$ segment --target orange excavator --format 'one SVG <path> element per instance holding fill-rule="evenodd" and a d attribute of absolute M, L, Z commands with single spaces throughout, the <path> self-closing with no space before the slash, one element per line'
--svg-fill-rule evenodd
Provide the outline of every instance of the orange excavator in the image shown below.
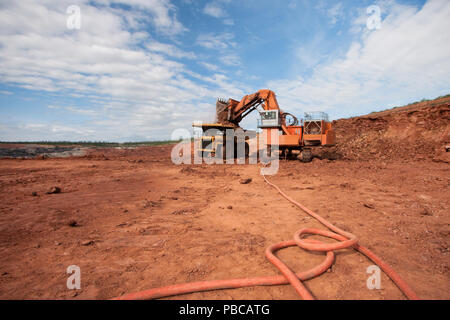
<path fill-rule="evenodd" d="M 211 124 L 194 124 L 193 126 L 202 129 L 202 134 L 199 140 L 200 145 L 198 150 L 205 155 L 214 155 L 220 146 L 224 147 L 224 141 L 223 137 L 227 129 L 236 129 L 240 128 L 239 124 L 247 115 L 256 110 L 260 112 L 260 118 L 258 121 L 258 128 L 262 129 L 262 133 L 264 137 L 269 137 L 266 141 L 267 145 L 272 145 L 270 137 L 274 135 L 278 135 L 277 143 L 278 149 L 286 156 L 291 155 L 295 149 L 300 154 L 301 160 L 306 162 L 311 160 L 312 156 L 311 148 L 318 146 L 330 146 L 335 144 L 335 133 L 328 119 L 328 115 L 322 112 L 306 112 L 303 119 L 300 120 L 292 114 L 282 111 L 279 106 L 274 92 L 270 90 L 264 89 L 255 93 L 245 96 L 239 101 L 233 99 L 223 100 L 219 99 L 216 104 L 216 122 Z M 249 147 L 246 146 L 246 153 Z"/>

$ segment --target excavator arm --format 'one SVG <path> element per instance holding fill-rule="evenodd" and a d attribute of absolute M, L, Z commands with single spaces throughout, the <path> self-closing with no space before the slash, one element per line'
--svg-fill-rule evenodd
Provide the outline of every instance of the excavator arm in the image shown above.
<path fill-rule="evenodd" d="M 282 130 L 287 133 L 284 114 L 280 109 L 274 92 L 268 89 L 264 89 L 249 95 L 244 96 L 240 102 L 229 98 L 228 102 L 219 101 L 217 107 L 217 121 L 230 123 L 236 127 L 238 127 L 243 118 L 260 106 L 265 110 L 279 110 Z"/>
<path fill-rule="evenodd" d="M 236 104 L 231 101 L 229 105 L 230 111 L 230 121 L 237 124 L 247 115 L 261 105 L 264 110 L 280 110 L 275 93 L 270 90 L 264 89 L 249 95 L 244 96 L 242 100 Z"/>

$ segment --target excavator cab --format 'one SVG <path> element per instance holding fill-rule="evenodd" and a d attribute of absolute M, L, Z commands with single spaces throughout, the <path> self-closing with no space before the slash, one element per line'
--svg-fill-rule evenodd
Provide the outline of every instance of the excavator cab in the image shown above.
<path fill-rule="evenodd" d="M 260 114 L 261 118 L 259 119 L 258 120 L 258 128 L 267 128 L 271 127 L 272 128 L 277 127 L 281 127 L 281 123 L 280 114 L 279 110 L 267 110 L 265 111 L 261 111 Z"/>

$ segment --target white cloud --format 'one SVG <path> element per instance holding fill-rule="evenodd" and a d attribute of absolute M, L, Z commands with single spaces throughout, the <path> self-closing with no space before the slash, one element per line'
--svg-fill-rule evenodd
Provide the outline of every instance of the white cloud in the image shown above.
<path fill-rule="evenodd" d="M 215 71 L 219 70 L 219 67 L 217 65 L 205 62 L 199 62 L 199 64 L 203 66 L 207 69 L 211 71 Z"/>
<path fill-rule="evenodd" d="M 230 18 L 227 12 L 223 7 L 223 5 L 230 2 L 230 0 L 214 0 L 214 1 L 207 3 L 204 8 L 203 11 L 204 14 L 211 16 L 215 18 L 221 19 L 222 23 L 229 26 L 234 25 L 234 22 L 232 18 Z"/>
<path fill-rule="evenodd" d="M 231 47 L 235 47 L 237 45 L 236 42 L 232 41 L 234 39 L 234 35 L 232 33 L 224 32 L 226 33 L 218 34 L 200 34 L 197 38 L 197 44 L 203 47 L 210 49 L 215 49 L 220 50 L 227 49 Z"/>
<path fill-rule="evenodd" d="M 344 12 L 343 10 L 342 3 L 339 2 L 332 7 L 328 9 L 327 14 L 330 19 L 330 23 L 333 25 L 335 25 L 339 19 L 343 17 Z"/>
<path fill-rule="evenodd" d="M 61 109 L 62 107 L 61 106 L 53 105 L 48 105 L 47 108 L 52 109 Z"/>
<path fill-rule="evenodd" d="M 375 108 L 399 105 L 426 97 L 430 98 L 449 92 L 448 77 L 450 70 L 450 33 L 445 31 L 450 29 L 450 2 L 443 0 L 429 0 L 421 10 L 413 7 L 395 4 L 387 11 L 380 30 L 370 31 L 366 30 L 361 33 L 361 38 L 353 43 L 345 56 L 328 63 L 317 66 L 311 76 L 305 78 L 299 76 L 295 79 L 269 82 L 269 86 L 278 93 L 281 103 L 287 109 L 302 111 L 322 109 L 334 114 L 345 115 L 371 111 Z"/>
<path fill-rule="evenodd" d="M 241 60 L 239 56 L 237 54 L 233 53 L 229 53 L 220 56 L 219 59 L 224 65 L 231 66 L 237 66 L 241 65 Z"/>
<path fill-rule="evenodd" d="M 306 41 L 297 47 L 295 54 L 296 58 L 300 61 L 299 66 L 303 69 L 309 69 L 314 67 L 328 56 L 323 52 L 323 44 L 325 40 L 324 33 L 317 32 L 315 36 L 311 41 L 307 42 Z"/>
<path fill-rule="evenodd" d="M 74 114 L 76 114 L 88 116 L 92 116 L 99 115 L 99 113 L 97 111 L 90 108 L 84 108 L 69 106 L 49 105 L 46 107 L 53 110 L 64 110 Z"/>
<path fill-rule="evenodd" d="M 223 8 L 218 5 L 220 4 L 213 2 L 207 4 L 206 5 L 203 10 L 203 14 L 204 13 L 213 17 L 218 18 L 224 17 L 226 14 Z"/>
<path fill-rule="evenodd" d="M 227 32 L 219 34 L 200 34 L 197 38 L 196 43 L 201 46 L 208 49 L 216 50 L 220 51 L 220 55 L 216 58 L 223 64 L 227 66 L 237 66 L 241 65 L 241 58 L 236 52 L 237 43 L 234 40 L 234 34 Z"/>
<path fill-rule="evenodd" d="M 223 24 L 230 26 L 234 25 L 234 20 L 230 18 L 226 18 L 228 19 L 224 19 L 222 20 Z"/>
<path fill-rule="evenodd" d="M 114 4 L 122 4 L 130 6 L 139 8 L 149 12 L 153 19 L 150 21 L 161 31 L 168 34 L 176 34 L 181 33 L 188 30 L 177 20 L 176 13 L 176 7 L 171 4 L 169 0 L 94 0 L 94 2 L 103 4 L 107 5 Z M 127 15 L 130 13 L 128 11 Z"/>
<path fill-rule="evenodd" d="M 79 140 L 92 140 L 91 137 L 95 136 L 95 129 L 79 125 L 75 127 L 73 126 L 44 123 L 22 123 L 14 124 L 8 123 L 10 124 L 0 124 L 0 136 L 2 141 L 35 141 L 39 140 L 56 141 L 68 140 L 72 141 Z M 103 140 L 99 135 L 97 140 Z"/>
<path fill-rule="evenodd" d="M 82 115 L 92 118 L 75 127 L 77 131 L 71 131 L 90 139 L 100 139 L 119 140 L 133 132 L 137 135 L 149 138 L 165 138 L 176 125 L 189 128 L 193 120 L 208 121 L 213 107 L 202 104 L 205 100 L 213 102 L 222 92 L 232 94 L 240 91 L 241 84 L 229 79 L 213 82 L 198 83 L 191 80 L 191 73 L 184 64 L 173 60 L 173 58 L 196 58 L 193 53 L 183 51 L 174 44 L 158 42 L 150 39 L 146 26 L 141 24 L 142 12 L 149 11 L 151 20 L 160 32 L 174 33 L 185 28 L 179 26 L 173 13 L 176 9 L 167 1 L 95 1 L 100 7 L 90 5 L 89 1 L 63 0 L 29 1 L 25 0 L 0 4 L 0 82 L 33 90 L 52 92 L 53 96 L 63 99 L 68 96 L 89 99 L 96 102 L 88 109 L 74 106 L 62 107 L 56 111 Z M 67 30 L 66 25 L 66 9 L 68 4 L 81 5 L 82 22 L 80 30 Z M 40 127 L 39 131 L 33 132 L 35 137 L 41 136 L 48 138 L 53 132 L 59 140 L 64 138 L 64 132 L 70 133 L 61 119 L 60 123 L 48 123 Z M 30 132 L 20 131 L 26 126 L 2 123 L 1 138 L 21 135 L 25 138 L 30 136 Z M 107 6 L 113 2 L 131 5 L 143 9 L 131 11 L 114 9 Z M 65 139 L 78 139 L 69 133 Z M 60 106 L 56 102 L 53 107 Z"/>
<path fill-rule="evenodd" d="M 191 52 L 186 52 L 182 50 L 171 44 L 167 44 L 158 42 L 153 40 L 148 43 L 147 44 L 146 46 L 150 51 L 165 54 L 171 57 L 178 58 L 184 58 L 195 59 L 196 57 L 195 53 Z"/>

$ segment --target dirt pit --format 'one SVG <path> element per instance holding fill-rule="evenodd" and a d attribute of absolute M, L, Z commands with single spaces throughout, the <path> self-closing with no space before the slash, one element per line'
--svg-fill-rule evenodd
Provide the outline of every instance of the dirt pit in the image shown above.
<path fill-rule="evenodd" d="M 170 159 L 171 145 L 130 149 L 91 149 L 86 156 L 60 159 L 0 160 L 0 299 L 106 299 L 141 290 L 191 281 L 274 275 L 280 273 L 265 259 L 264 252 L 268 245 L 292 238 L 296 230 L 307 227 L 325 228 L 288 202 L 264 182 L 257 165 L 173 165 Z M 450 225 L 448 192 L 450 177 L 448 163 L 429 160 L 410 162 L 376 159 L 362 161 L 314 159 L 311 163 L 281 160 L 278 174 L 268 178 L 293 198 L 340 227 L 357 235 L 361 243 L 371 249 L 389 264 L 405 279 L 422 299 L 450 299 L 449 242 Z M 365 271 L 373 263 L 353 250 L 337 251 L 336 261 L 330 271 L 304 283 L 317 299 L 406 299 L 397 287 L 382 273 L 380 290 L 369 290 L 365 284 L 369 276 Z M 204 292 L 178 296 L 170 299 L 298 299 L 297 295 L 290 285 Z M 279 256 L 295 271 L 307 270 L 323 261 L 323 255 L 304 251 L 298 248 L 289 248 L 279 252 Z M 81 290 L 68 290 L 66 270 L 72 264 L 81 268 Z M 240 182 L 244 179 L 252 179 L 247 185 Z M 56 193 L 48 192 L 56 187 L 61 189 Z"/>

